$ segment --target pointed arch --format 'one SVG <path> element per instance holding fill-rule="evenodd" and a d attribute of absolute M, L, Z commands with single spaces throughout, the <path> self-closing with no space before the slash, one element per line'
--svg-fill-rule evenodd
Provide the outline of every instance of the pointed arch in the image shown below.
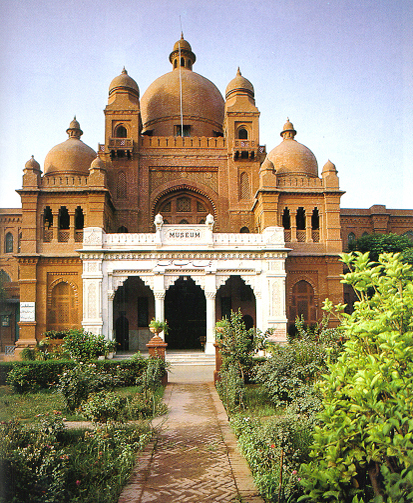
<path fill-rule="evenodd" d="M 48 309 L 47 330 L 66 330 L 74 328 L 78 328 L 79 324 L 78 307 L 78 293 L 75 285 L 66 281 L 60 279 L 55 281 L 50 287 L 48 298 Z"/>

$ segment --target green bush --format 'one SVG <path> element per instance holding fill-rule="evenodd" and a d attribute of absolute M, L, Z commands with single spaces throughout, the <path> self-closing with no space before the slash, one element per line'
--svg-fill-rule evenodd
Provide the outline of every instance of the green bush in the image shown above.
<path fill-rule="evenodd" d="M 109 421 L 114 421 L 123 420 L 124 416 L 124 411 L 126 404 L 126 399 L 111 391 L 104 390 L 99 392 L 90 394 L 86 402 L 82 404 L 81 408 L 82 414 L 89 420 L 94 422 L 105 423 Z"/>
<path fill-rule="evenodd" d="M 48 388 L 58 383 L 59 377 L 65 370 L 74 366 L 74 362 L 50 360 L 46 361 L 38 361 L 12 362 L 11 368 L 7 375 L 6 383 L 12 386 L 13 390 L 19 393 L 38 390 L 44 388 Z"/>
<path fill-rule="evenodd" d="M 63 350 L 69 354 L 70 358 L 76 361 L 85 363 L 89 361 L 96 360 L 100 356 L 104 355 L 107 351 L 107 347 L 104 335 L 97 335 L 80 330 L 75 330 L 73 329 L 68 332 L 64 339 L 63 346 Z"/>
<path fill-rule="evenodd" d="M 129 476 L 135 460 L 137 451 L 142 449 L 150 439 L 151 435 L 146 426 L 134 425 L 133 428 L 109 425 L 101 425 L 91 431 L 68 430 L 62 428 L 61 415 L 57 413 L 40 417 L 37 425 L 26 426 L 14 421 L 0 424 L 0 501 L 18 503 L 104 503 L 118 500 L 120 493 Z"/>
<path fill-rule="evenodd" d="M 231 420 L 231 425 L 237 437 L 242 451 L 248 462 L 256 484 L 261 494 L 265 497 L 267 501 L 280 503 L 289 502 L 294 502 L 302 492 L 299 482 L 298 470 L 301 463 L 307 459 L 312 438 L 313 422 L 307 419 L 288 414 L 281 417 L 276 417 L 266 422 L 262 422 L 248 417 L 234 416 Z"/>
<path fill-rule="evenodd" d="M 336 306 L 336 312 L 340 318 L 347 340 L 338 361 L 330 366 L 330 372 L 317 384 L 323 397 L 323 408 L 318 417 L 318 423 L 315 429 L 310 461 L 302 466 L 300 471 L 305 494 L 300 501 L 339 501 L 343 503 L 366 502 L 383 503 L 407 503 L 413 501 L 413 334 L 412 326 L 413 312 L 413 273 L 412 266 L 403 262 L 399 254 L 380 254 L 378 264 L 369 262 L 369 254 L 358 254 L 344 254 L 342 258 L 350 272 L 344 276 L 343 282 L 353 287 L 359 300 L 354 305 L 354 312 L 350 315 L 345 313 L 343 305 Z M 326 301 L 325 308 L 329 311 L 333 310 L 332 302 Z"/>
<path fill-rule="evenodd" d="M 98 371 L 96 364 L 92 363 L 86 364 L 82 363 L 78 363 L 71 369 L 65 370 L 60 377 L 58 385 L 58 389 L 63 395 L 68 409 L 72 412 L 81 405 L 83 401 L 87 400 L 90 394 L 105 389 L 112 389 L 119 386 L 119 381 L 116 376 L 105 372 Z"/>

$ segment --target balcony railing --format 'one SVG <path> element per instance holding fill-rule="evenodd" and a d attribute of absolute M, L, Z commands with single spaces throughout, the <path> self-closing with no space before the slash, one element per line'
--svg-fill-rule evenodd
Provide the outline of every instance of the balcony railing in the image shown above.
<path fill-rule="evenodd" d="M 133 140 L 130 138 L 110 138 L 109 141 L 109 148 L 116 148 L 121 149 L 132 148 L 133 146 Z"/>

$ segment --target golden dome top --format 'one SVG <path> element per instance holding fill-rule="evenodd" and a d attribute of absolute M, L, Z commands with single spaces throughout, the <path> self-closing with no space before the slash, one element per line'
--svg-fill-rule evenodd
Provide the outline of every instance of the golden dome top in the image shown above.
<path fill-rule="evenodd" d="M 318 177 L 318 166 L 317 161 L 313 153 L 306 147 L 295 140 L 294 137 L 296 133 L 292 124 L 288 119 L 281 134 L 283 137 L 283 141 L 268 153 L 267 158 L 273 163 L 276 175 L 304 175 L 310 177 Z"/>
<path fill-rule="evenodd" d="M 183 34 L 181 31 L 181 38 L 176 42 L 175 43 L 173 47 L 173 51 L 181 49 L 181 51 L 183 50 L 192 51 L 191 45 L 184 39 Z"/>
<path fill-rule="evenodd" d="M 237 72 L 237 73 L 235 78 L 230 81 L 226 88 L 225 96 L 227 100 L 228 98 L 235 93 L 243 94 L 245 93 L 249 95 L 253 98 L 254 96 L 254 88 L 250 81 L 242 76 L 239 66 Z"/>
<path fill-rule="evenodd" d="M 69 174 L 88 175 L 90 165 L 97 155 L 95 151 L 80 140 L 80 136 L 83 134 L 78 123 L 75 118 L 71 123 L 67 131 L 69 138 L 65 141 L 57 145 L 50 150 L 45 159 L 44 168 L 44 175 L 65 174 Z"/>
<path fill-rule="evenodd" d="M 172 64 L 174 69 L 181 67 L 191 69 L 196 60 L 196 56 L 192 51 L 191 45 L 183 38 L 183 34 L 181 31 L 181 38 L 174 44 L 172 52 L 169 56 L 169 60 Z"/>
<path fill-rule="evenodd" d="M 117 90 L 122 89 L 127 89 L 131 90 L 136 93 L 139 98 L 139 88 L 135 80 L 130 77 L 124 67 L 120 75 L 114 78 L 111 83 L 109 87 L 109 96 Z"/>

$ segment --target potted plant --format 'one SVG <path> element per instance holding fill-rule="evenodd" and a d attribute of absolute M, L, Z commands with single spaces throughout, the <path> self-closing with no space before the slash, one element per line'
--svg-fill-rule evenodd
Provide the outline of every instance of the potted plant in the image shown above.
<path fill-rule="evenodd" d="M 117 345 L 117 341 L 115 340 L 110 340 L 106 342 L 106 356 L 108 359 L 112 359 L 116 352 Z"/>
<path fill-rule="evenodd" d="M 166 336 L 168 332 L 168 325 L 166 321 L 161 321 L 154 318 L 153 318 L 151 322 L 149 324 L 149 329 L 152 333 L 157 334 L 164 332 Z"/>
<path fill-rule="evenodd" d="M 217 321 L 215 325 L 215 331 L 219 333 L 223 333 L 225 328 L 227 327 L 229 322 L 227 322 L 229 321 L 225 318 L 222 319 Z"/>

